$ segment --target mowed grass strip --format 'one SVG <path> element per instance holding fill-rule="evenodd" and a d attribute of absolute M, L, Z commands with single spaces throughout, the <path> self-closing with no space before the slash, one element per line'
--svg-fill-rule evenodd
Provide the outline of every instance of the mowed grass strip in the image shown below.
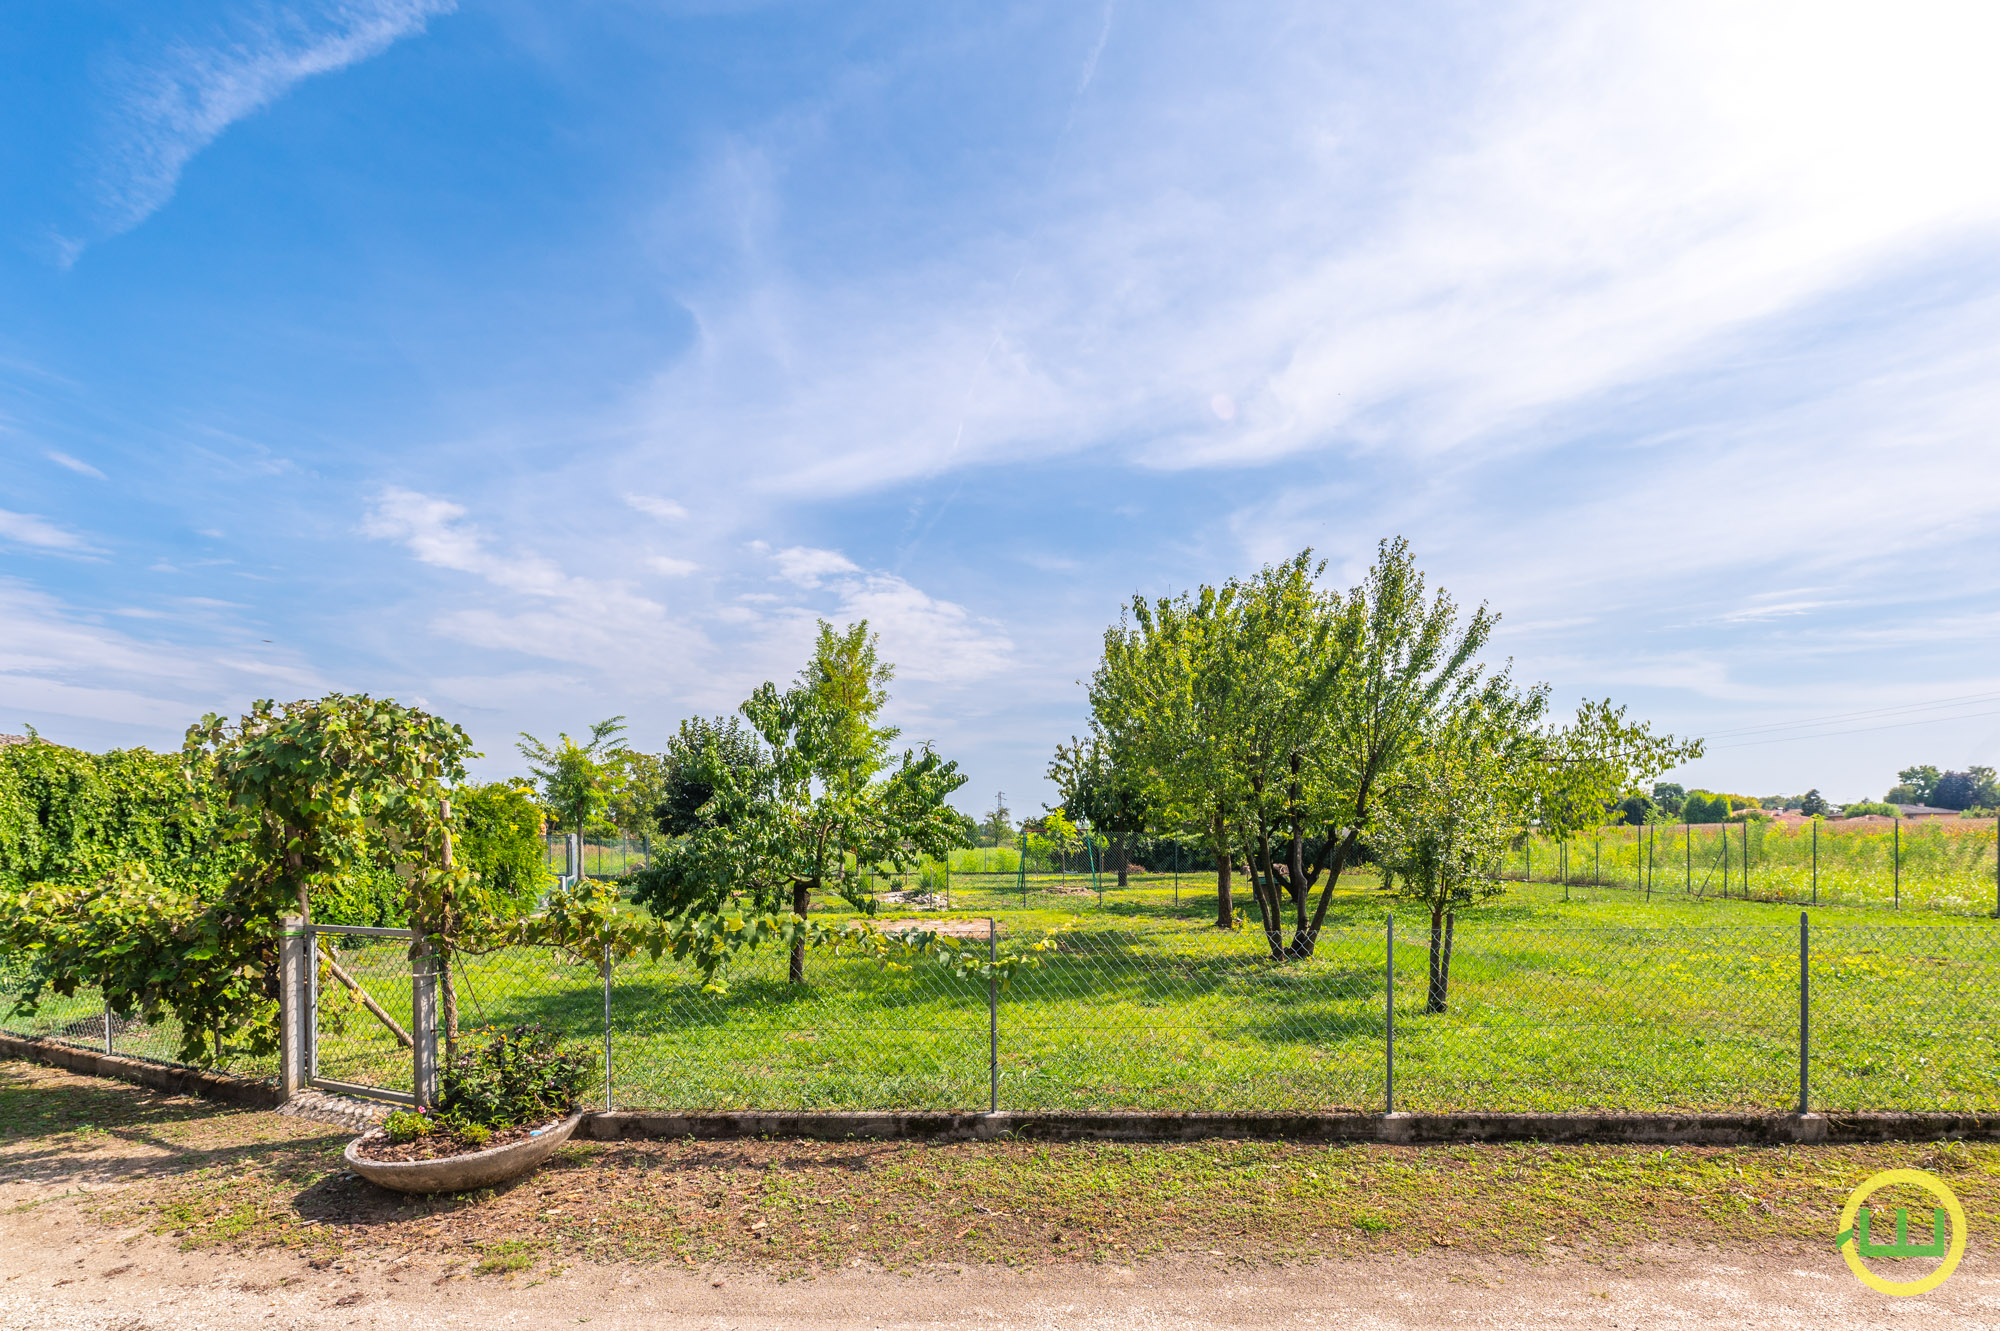
<path fill-rule="evenodd" d="M 1977 1245 L 2000 1235 L 2000 1147 L 1980 1144 L 1704 1149 L 1492 1145 L 1416 1148 L 1259 1143 L 1113 1144 L 802 1142 L 798 1141 L 577 1143 L 519 1185 L 452 1198 L 407 1199 L 346 1176 L 338 1161 L 345 1134 L 258 1111 L 232 1109 L 17 1063 L 0 1063 L 0 1183 L 37 1193 L 19 1206 L 78 1206 L 108 1227 L 143 1227 L 194 1248 L 289 1248 L 318 1261 L 345 1256 L 411 1258 L 475 1275 L 506 1276 L 582 1262 L 672 1263 L 806 1272 L 860 1261 L 899 1270 L 954 1263 L 1122 1262 L 1151 1257 L 1276 1264 L 1379 1253 L 1537 1254 L 1556 1248 L 1611 1255 L 1653 1242 L 1829 1252 L 1834 1220 L 1847 1191 L 1878 1169 L 1915 1166 L 1941 1174 L 1963 1200 Z"/>

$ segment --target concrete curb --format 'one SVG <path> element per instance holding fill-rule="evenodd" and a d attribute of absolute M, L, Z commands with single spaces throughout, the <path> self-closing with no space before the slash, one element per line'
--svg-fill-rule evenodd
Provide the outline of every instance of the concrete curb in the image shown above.
<path fill-rule="evenodd" d="M 589 1115 L 577 1132 L 578 1139 L 731 1138 L 892 1139 L 971 1141 L 1009 1138 L 1044 1141 L 1184 1141 L 1210 1139 L 1417 1144 L 1518 1141 L 1663 1145 L 1749 1145 L 2000 1138 L 2000 1115 L 1929 1113 L 1786 1114 L 1208 1113 L 699 1112 L 601 1111 Z"/>
<path fill-rule="evenodd" d="M 53 1040 L 29 1038 L 0 1032 L 0 1057 L 20 1059 L 85 1074 L 137 1083 L 166 1093 L 190 1095 L 272 1110 L 284 1103 L 278 1086 L 271 1082 L 89 1050 Z"/>

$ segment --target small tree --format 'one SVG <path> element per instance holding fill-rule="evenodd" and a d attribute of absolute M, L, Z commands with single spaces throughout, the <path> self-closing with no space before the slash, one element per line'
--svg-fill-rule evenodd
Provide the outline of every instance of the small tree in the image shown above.
<path fill-rule="evenodd" d="M 635 896 L 663 919 L 713 912 L 733 896 L 747 896 L 766 911 L 788 903 L 794 917 L 803 924 L 814 893 L 831 885 L 862 910 L 870 903 L 844 879 L 845 863 L 901 869 L 926 857 L 943 857 L 961 841 L 961 823 L 945 799 L 965 782 L 954 764 L 940 759 L 928 746 L 906 751 L 892 768 L 888 752 L 899 731 L 878 721 L 894 668 L 879 660 L 876 638 L 863 621 L 840 633 L 822 620 L 813 657 L 790 689 L 762 684 L 740 708 L 760 742 L 763 761 L 752 769 L 732 765 L 712 733 L 704 743 L 694 773 L 713 791 L 694 822 L 635 883 Z M 805 940 L 794 938 L 788 978 L 803 984 Z"/>
<path fill-rule="evenodd" d="M 1626 721 L 1626 708 L 1614 706 L 1607 700 L 1583 702 L 1572 722 L 1546 733 L 1536 747 L 1536 817 L 1544 829 L 1565 845 L 1580 835 L 1598 831 L 1627 792 L 1652 780 L 1659 774 L 1702 755 L 1702 741 L 1653 734 L 1648 723 Z M 1726 800 L 1721 814 L 1714 821 L 1722 821 L 1727 813 Z"/>
<path fill-rule="evenodd" d="M 523 731 L 516 746 L 528 762 L 546 804 L 556 813 L 558 824 L 573 829 L 578 838 L 579 852 L 588 824 L 609 808 L 619 793 L 629 752 L 617 737 L 625 730 L 622 715 L 592 724 L 589 741 L 580 745 L 566 733 L 560 733 L 555 744 L 549 746 Z"/>
<path fill-rule="evenodd" d="M 1816 787 L 1808 791 L 1801 801 L 1799 807 L 1801 812 L 1809 817 L 1824 817 L 1829 811 L 1829 804 Z"/>
<path fill-rule="evenodd" d="M 1455 710 L 1422 746 L 1411 753 L 1383 794 L 1369 842 L 1384 864 L 1402 877 L 1402 893 L 1428 905 L 1430 934 L 1427 1012 L 1443 1012 L 1446 1008 L 1451 950 L 1447 913 L 1503 891 L 1494 867 L 1533 796 L 1537 737 L 1527 730 L 1543 704 L 1540 689 L 1516 695 L 1491 689 Z"/>

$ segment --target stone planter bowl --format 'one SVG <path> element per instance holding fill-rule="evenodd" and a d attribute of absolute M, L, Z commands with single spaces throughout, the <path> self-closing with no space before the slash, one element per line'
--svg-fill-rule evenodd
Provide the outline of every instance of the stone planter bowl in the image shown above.
<path fill-rule="evenodd" d="M 523 1140 L 466 1154 L 415 1161 L 383 1161 L 366 1159 L 357 1152 L 361 1142 L 376 1135 L 375 1131 L 351 1141 L 344 1153 L 344 1165 L 352 1172 L 380 1186 L 405 1193 L 455 1192 L 486 1187 L 513 1180 L 531 1171 L 569 1139 L 585 1114 L 581 1109 L 555 1125 Z"/>

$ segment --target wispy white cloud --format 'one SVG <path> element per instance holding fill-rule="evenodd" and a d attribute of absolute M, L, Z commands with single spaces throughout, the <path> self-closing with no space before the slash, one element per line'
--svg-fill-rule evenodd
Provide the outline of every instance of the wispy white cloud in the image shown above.
<path fill-rule="evenodd" d="M 66 554 L 85 555 L 98 553 L 97 548 L 81 535 L 39 516 L 0 509 L 0 541 Z"/>
<path fill-rule="evenodd" d="M 288 652 L 252 651 L 241 630 L 220 633 L 197 645 L 184 645 L 170 637 L 143 638 L 96 622 L 42 591 L 12 578 L 0 580 L 0 691 L 19 713 L 41 713 L 131 728 L 161 743 L 171 739 L 204 712 L 238 706 L 253 696 L 307 696 L 327 689 L 326 677 Z"/>
<path fill-rule="evenodd" d="M 61 451 L 49 450 L 45 455 L 49 460 L 66 469 L 99 480 L 106 479 L 104 472 L 90 464 Z"/>
<path fill-rule="evenodd" d="M 695 561 L 666 556 L 650 556 L 645 559 L 646 566 L 665 576 L 674 577 L 683 577 L 698 571 L 700 565 Z"/>
<path fill-rule="evenodd" d="M 625 578 L 593 578 L 569 573 L 540 554 L 496 550 L 458 503 L 391 486 L 378 494 L 361 524 L 367 536 L 400 542 L 422 563 L 474 576 L 505 597 L 487 603 L 442 611 L 433 620 L 439 631 L 472 645 L 564 661 L 600 664 L 632 680 L 684 663 L 691 648 L 704 644 L 698 629 L 671 617 L 663 604 L 636 591 Z"/>
<path fill-rule="evenodd" d="M 780 577 L 806 588 L 817 588 L 828 576 L 859 572 L 859 567 L 840 552 L 801 546 L 784 548 L 775 552 L 773 557 L 777 564 Z"/>
<path fill-rule="evenodd" d="M 664 497 L 636 493 L 625 495 L 625 502 L 632 508 L 647 515 L 665 520 L 679 520 L 688 517 L 688 511 L 682 504 Z"/>
<path fill-rule="evenodd" d="M 203 34 L 175 37 L 157 51 L 126 57 L 106 66 L 105 92 L 111 101 L 112 138 L 98 172 L 99 201 L 103 210 L 100 234 L 117 234 L 133 228 L 172 197 L 186 163 L 231 124 L 267 106 L 303 79 L 339 70 L 377 55 L 399 39 L 421 32 L 432 17 L 454 10 L 457 0 L 320 0 L 290 7 L 268 5 L 240 8 Z M 70 259 L 94 236 L 69 237 L 63 245 Z"/>

